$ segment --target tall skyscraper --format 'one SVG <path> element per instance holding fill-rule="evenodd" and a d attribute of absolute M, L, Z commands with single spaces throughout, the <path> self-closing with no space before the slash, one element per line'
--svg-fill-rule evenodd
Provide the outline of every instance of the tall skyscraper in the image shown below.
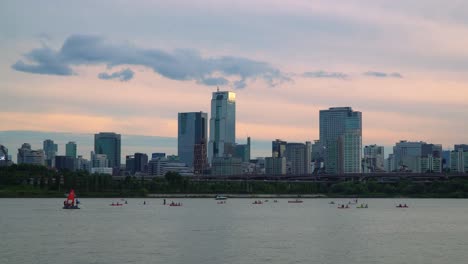
<path fill-rule="evenodd" d="M 75 142 L 71 141 L 66 144 L 66 156 L 74 158 L 78 157 L 77 156 L 77 146 Z"/>
<path fill-rule="evenodd" d="M 107 157 L 109 163 L 109 167 L 114 168 L 120 168 L 121 162 L 121 135 L 111 132 L 102 132 L 98 134 L 95 134 L 94 145 L 94 152 L 97 154 L 105 154 Z"/>
<path fill-rule="evenodd" d="M 236 105 L 235 99 L 236 95 L 234 92 L 223 91 L 213 92 L 212 96 L 211 105 L 210 131 L 210 135 L 208 157 L 209 162 L 212 163 L 213 158 L 218 157 L 222 157 L 234 154 L 235 143 Z"/>
<path fill-rule="evenodd" d="M 43 141 L 43 149 L 45 154 L 46 164 L 46 165 L 51 167 L 54 166 L 55 161 L 55 157 L 57 153 L 58 149 L 58 145 L 53 142 L 55 141 L 48 139 L 47 139 Z"/>
<path fill-rule="evenodd" d="M 207 113 L 199 112 L 178 113 L 178 154 L 180 161 L 185 163 L 189 167 L 195 167 L 194 162 L 198 166 L 200 162 L 206 162 L 207 122 L 208 118 Z"/>
<path fill-rule="evenodd" d="M 327 173 L 335 174 L 350 173 L 361 173 L 362 141 L 362 116 L 361 112 L 353 111 L 351 107 L 334 107 L 327 110 L 320 110 L 320 142 L 324 145 L 325 163 L 325 169 Z"/>

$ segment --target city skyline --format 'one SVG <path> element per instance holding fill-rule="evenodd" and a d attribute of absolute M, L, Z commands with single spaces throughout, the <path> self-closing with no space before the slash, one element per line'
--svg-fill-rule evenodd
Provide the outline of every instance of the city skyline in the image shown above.
<path fill-rule="evenodd" d="M 115 131 L 122 134 L 173 137 L 177 132 L 177 122 L 173 113 L 192 111 L 211 112 L 206 100 L 218 84 L 222 90 L 232 89 L 241 103 L 236 108 L 236 136 L 268 141 L 279 138 L 289 141 L 302 142 L 319 138 L 318 110 L 334 106 L 350 106 L 366 114 L 363 124 L 363 145 L 375 144 L 391 146 L 400 140 L 435 142 L 448 146 L 466 141 L 467 123 L 461 121 L 468 115 L 466 62 L 467 4 L 436 1 L 416 1 L 413 5 L 381 1 L 370 1 L 365 4 L 357 1 L 316 1 L 312 3 L 297 0 L 286 4 L 276 1 L 243 1 L 216 3 L 209 1 L 172 3 L 156 2 L 114 3 L 106 2 L 94 3 L 90 10 L 85 0 L 72 8 L 49 1 L 12 1 L 0 10 L 1 17 L 7 21 L 0 29 L 0 47 L 5 51 L 0 62 L 0 93 L 3 97 L 0 130 L 30 130 L 93 133 L 100 131 Z M 49 6 L 55 6 L 55 12 L 46 11 Z M 133 22 L 131 27 L 124 23 L 125 19 Z M 31 12 L 19 12 L 27 7 Z"/>

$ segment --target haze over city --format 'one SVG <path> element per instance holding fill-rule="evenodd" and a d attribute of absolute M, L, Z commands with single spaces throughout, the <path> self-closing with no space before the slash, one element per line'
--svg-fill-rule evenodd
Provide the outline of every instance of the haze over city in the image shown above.
<path fill-rule="evenodd" d="M 99 131 L 114 131 L 123 134 L 170 137 L 177 137 L 177 112 L 202 111 L 209 113 L 209 98 L 218 85 L 222 90 L 234 90 L 237 95 L 236 135 L 240 140 L 249 136 L 254 140 L 269 141 L 279 138 L 290 141 L 318 140 L 318 111 L 332 106 L 350 106 L 363 113 L 363 145 L 376 144 L 391 146 L 400 140 L 426 141 L 441 144 L 447 148 L 466 140 L 467 123 L 462 121 L 468 115 L 467 88 L 468 4 L 463 2 L 449 5 L 444 1 L 414 1 L 410 3 L 389 1 L 290 1 L 286 4 L 282 1 L 177 1 L 173 2 L 151 1 L 83 1 L 66 4 L 60 1 L 11 1 L 3 4 L 0 10 L 0 46 L 3 51 L 0 61 L 0 92 L 2 100 L 0 130 L 28 130 L 52 132 L 95 133 Z"/>

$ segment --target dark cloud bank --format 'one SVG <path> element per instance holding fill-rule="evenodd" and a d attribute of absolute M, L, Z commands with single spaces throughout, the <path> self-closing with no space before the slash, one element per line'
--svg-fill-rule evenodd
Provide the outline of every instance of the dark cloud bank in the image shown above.
<path fill-rule="evenodd" d="M 149 67 L 164 77 L 175 80 L 193 80 L 198 83 L 211 86 L 220 85 L 229 85 L 235 88 L 245 88 L 247 80 L 262 79 L 271 86 L 290 80 L 285 74 L 267 63 L 239 57 L 227 56 L 204 58 L 198 53 L 192 50 L 177 50 L 170 52 L 157 49 L 145 49 L 126 44 L 116 44 L 108 42 L 99 36 L 87 35 L 72 35 L 66 39 L 62 47 L 58 50 L 54 50 L 46 45 L 31 51 L 25 55 L 26 62 L 19 60 L 11 66 L 14 70 L 31 73 L 68 76 L 75 74 L 71 66 L 80 65 L 107 64 L 109 68 L 122 65 L 137 65 Z M 127 81 L 133 78 L 134 72 L 127 68 L 119 72 L 98 74 L 100 79 L 118 79 L 122 81 Z"/>

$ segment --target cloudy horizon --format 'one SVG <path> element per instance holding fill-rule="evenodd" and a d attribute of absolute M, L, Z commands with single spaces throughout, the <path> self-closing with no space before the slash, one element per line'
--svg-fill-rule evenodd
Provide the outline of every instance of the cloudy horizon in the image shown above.
<path fill-rule="evenodd" d="M 3 3 L 0 12 L 0 46 L 3 51 L 0 60 L 0 92 L 1 96 L 0 131 L 25 130 L 52 132 L 95 133 L 99 131 L 113 131 L 122 134 L 169 137 L 177 137 L 177 112 L 209 111 L 211 94 L 217 88 L 236 92 L 237 138 L 251 138 L 266 142 L 278 138 L 294 142 L 318 140 L 319 110 L 339 106 L 348 106 L 363 113 L 363 145 L 376 144 L 390 146 L 401 140 L 424 141 L 450 148 L 459 143 L 467 143 L 468 124 L 462 121 L 468 114 L 468 3 L 436 0 L 407 2 L 354 0 L 348 1 L 248 1 L 83 1 L 66 3 L 54 0 L 36 2 L 19 0 Z"/>

